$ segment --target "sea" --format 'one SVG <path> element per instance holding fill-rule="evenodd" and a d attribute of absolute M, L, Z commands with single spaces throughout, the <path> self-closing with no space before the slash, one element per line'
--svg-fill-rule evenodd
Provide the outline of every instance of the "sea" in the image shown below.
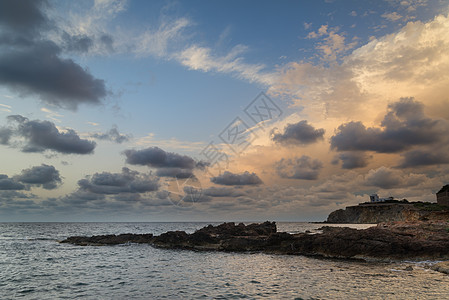
<path fill-rule="evenodd" d="M 58 243 L 68 236 L 131 233 L 148 233 L 159 234 L 172 230 L 183 230 L 190 233 L 211 223 L 195 222 L 173 223 L 0 223 L 0 299 L 220 299 L 449 299 L 449 276 L 429 269 L 436 261 L 396 261 L 386 262 L 328 259 L 291 255 L 276 255 L 257 253 L 232 253 L 158 249 L 144 244 L 127 244 L 112 246 L 78 246 Z M 293 233 L 309 231 L 313 234 L 318 232 L 322 224 L 277 222 L 278 230 Z M 348 225 L 362 229 L 373 225 Z"/>

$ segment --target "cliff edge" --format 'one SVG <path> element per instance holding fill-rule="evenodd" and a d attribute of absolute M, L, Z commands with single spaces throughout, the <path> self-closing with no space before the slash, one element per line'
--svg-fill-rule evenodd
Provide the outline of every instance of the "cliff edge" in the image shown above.
<path fill-rule="evenodd" d="M 349 206 L 344 209 L 340 209 L 333 212 L 327 218 L 326 223 L 355 224 L 376 224 L 384 222 L 394 222 L 398 221 L 405 222 L 435 220 L 449 220 L 449 207 L 440 206 L 434 203 L 410 202 L 411 203 L 398 202 L 393 203 L 363 203 L 356 206 Z"/>

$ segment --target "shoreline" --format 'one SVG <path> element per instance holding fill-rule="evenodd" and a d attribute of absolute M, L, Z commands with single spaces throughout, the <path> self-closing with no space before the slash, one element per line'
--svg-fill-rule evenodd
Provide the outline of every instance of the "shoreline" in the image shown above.
<path fill-rule="evenodd" d="M 362 260 L 367 261 L 394 261 L 401 260 L 424 261 L 428 260 L 437 261 L 449 260 L 449 222 L 397 222 L 383 223 L 361 230 L 345 227 L 322 226 L 322 233 L 300 233 L 292 234 L 284 232 L 277 232 L 276 222 L 246 224 L 224 223 L 216 226 L 208 225 L 190 234 L 183 231 L 169 231 L 156 236 L 150 233 L 146 234 L 132 234 L 85 236 L 73 236 L 59 242 L 82 246 L 104 246 L 131 243 L 141 243 L 164 249 L 181 249 L 197 251 L 256 252 L 271 254 L 301 255 L 313 257 Z"/>

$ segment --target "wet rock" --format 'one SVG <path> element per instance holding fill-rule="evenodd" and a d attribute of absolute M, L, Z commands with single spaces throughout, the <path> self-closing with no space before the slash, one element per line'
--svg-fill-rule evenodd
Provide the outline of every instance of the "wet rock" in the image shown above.
<path fill-rule="evenodd" d="M 93 246 L 114 245 L 130 243 L 150 243 L 154 235 L 150 234 L 121 234 L 119 235 L 101 235 L 89 237 L 77 236 L 70 237 L 60 242 L 63 243 L 67 243 L 84 246 Z"/>
<path fill-rule="evenodd" d="M 189 235 L 186 232 L 182 231 L 170 231 L 155 237 L 154 238 L 151 242 L 155 245 L 166 248 L 182 248 L 186 247 Z"/>
<path fill-rule="evenodd" d="M 217 251 L 258 251 L 268 253 L 288 254 L 358 259 L 368 258 L 389 259 L 449 259 L 449 238 L 447 222 L 429 222 L 400 223 L 400 222 L 380 224 L 376 227 L 360 230 L 344 227 L 321 227 L 322 233 L 312 235 L 307 233 L 293 234 L 276 231 L 276 224 L 272 222 L 248 225 L 231 223 L 226 223 L 216 226 L 209 225 L 191 234 L 181 231 L 171 231 L 157 236 L 137 234 L 109 235 L 86 237 L 70 237 L 62 242 L 80 245 L 111 245 L 127 243 L 147 243 L 154 246 L 164 248 Z"/>
<path fill-rule="evenodd" d="M 276 233 L 277 231 L 276 223 L 267 221 L 260 224 L 253 223 L 255 224 L 244 225 L 242 222 L 237 225 L 233 222 L 229 222 L 225 223 L 215 226 L 209 225 L 197 231 L 198 232 L 216 236 L 251 236 L 268 235 L 272 233 Z"/>

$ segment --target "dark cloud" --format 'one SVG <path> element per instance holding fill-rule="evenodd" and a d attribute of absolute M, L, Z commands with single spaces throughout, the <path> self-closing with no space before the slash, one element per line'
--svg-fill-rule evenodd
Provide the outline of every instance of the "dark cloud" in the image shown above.
<path fill-rule="evenodd" d="M 184 192 L 188 198 L 187 200 L 192 202 L 195 203 L 203 203 L 212 201 L 212 197 L 205 195 L 201 189 L 191 186 L 185 186 L 183 189 Z"/>
<path fill-rule="evenodd" d="M 395 172 L 385 167 L 381 167 L 375 170 L 371 170 L 366 176 L 365 179 L 365 184 L 369 186 L 375 186 L 380 188 L 387 189 L 395 188 L 401 186 L 403 182 L 403 178 L 401 176 L 399 172 Z"/>
<path fill-rule="evenodd" d="M 82 205 L 96 201 L 101 201 L 105 199 L 105 194 L 101 194 L 95 193 L 81 189 L 78 189 L 78 190 L 63 197 L 61 199 L 62 202 L 71 205 Z"/>
<path fill-rule="evenodd" d="M 97 79 L 80 66 L 70 59 L 64 59 L 59 57 L 60 53 L 60 48 L 50 41 L 45 42 L 37 42 L 31 47 L 17 48 L 10 51 L 2 51 L 0 55 L 0 83 L 22 94 L 34 94 L 39 95 L 43 102 L 53 105 L 70 109 L 76 109 L 79 104 L 84 103 L 99 104 L 102 98 L 106 96 L 106 88 L 103 80 Z"/>
<path fill-rule="evenodd" d="M 33 194 L 31 194 L 20 192 L 19 192 L 16 190 L 1 190 L 0 188 L 0 200 L 5 201 L 5 200 L 9 201 L 13 201 L 16 199 L 32 199 L 37 197 Z"/>
<path fill-rule="evenodd" d="M 46 32 L 51 27 L 51 23 L 42 12 L 42 5 L 45 1 L 23 0 L 25 1 L 0 1 L 0 25 L 1 29 L 0 38 L 0 83 L 24 96 L 28 94 L 37 95 L 46 103 L 61 107 L 75 110 L 79 104 L 84 103 L 99 104 L 107 94 L 104 81 L 93 77 L 90 73 L 72 60 L 61 57 L 63 48 L 50 41 L 43 38 L 41 34 Z M 89 38 L 82 36 L 69 37 L 62 38 L 70 51 L 82 51 L 89 47 Z"/>
<path fill-rule="evenodd" d="M 172 168 L 191 169 L 195 168 L 196 164 L 195 160 L 185 155 L 181 155 L 176 153 L 167 152 L 163 150 L 158 147 L 151 147 L 146 149 L 140 150 L 127 150 L 123 153 L 127 156 L 126 162 L 133 165 L 145 165 L 150 167 L 159 168 Z"/>
<path fill-rule="evenodd" d="M 170 192 L 166 190 L 158 190 L 156 193 L 156 198 L 162 200 L 164 200 L 168 198 L 170 194 Z"/>
<path fill-rule="evenodd" d="M 42 164 L 41 166 L 36 166 L 29 169 L 22 170 L 21 174 L 15 177 L 15 179 L 23 183 L 39 186 L 42 186 L 43 188 L 48 190 L 57 188 L 62 182 L 58 169 L 57 171 L 54 166 Z"/>
<path fill-rule="evenodd" d="M 367 166 L 370 156 L 369 156 L 362 152 L 344 152 L 336 156 L 336 162 L 341 161 L 342 163 L 342 168 L 345 169 L 349 169 L 362 168 Z"/>
<path fill-rule="evenodd" d="M 25 190 L 26 188 L 27 187 L 13 178 L 9 178 L 7 175 L 1 174 L 0 175 L 0 190 Z"/>
<path fill-rule="evenodd" d="M 108 52 L 113 52 L 114 50 L 113 44 L 114 42 L 112 36 L 105 34 L 104 34 L 100 37 L 100 41 L 104 47 Z"/>
<path fill-rule="evenodd" d="M 320 170 L 323 166 L 322 162 L 317 159 L 312 159 L 309 157 L 304 155 L 300 157 L 292 159 L 282 159 L 274 165 L 279 176 L 283 178 L 297 179 L 308 180 L 314 180 L 318 178 Z"/>
<path fill-rule="evenodd" d="M 23 148 L 22 151 L 27 152 L 42 152 L 46 150 L 51 150 L 65 154 L 89 154 L 93 152 L 97 143 L 85 139 L 81 139 L 75 131 L 71 129 L 67 130 L 67 132 L 60 132 L 56 127 L 54 123 L 47 121 L 41 121 L 37 120 L 31 121 L 19 115 L 8 116 L 8 119 L 19 123 L 15 133 L 25 139 L 27 143 Z"/>
<path fill-rule="evenodd" d="M 94 43 L 92 39 L 86 35 L 69 35 L 68 33 L 64 32 L 65 33 L 61 36 L 64 42 L 64 46 L 66 50 L 70 52 L 81 53 L 87 53 Z"/>
<path fill-rule="evenodd" d="M 188 169 L 174 168 L 160 168 L 156 170 L 156 175 L 162 177 L 171 177 L 181 179 L 189 178 L 195 175 L 191 172 L 193 171 Z"/>
<path fill-rule="evenodd" d="M 157 147 L 151 147 L 143 150 L 125 150 L 124 153 L 126 157 L 126 162 L 133 165 L 142 165 L 157 169 L 157 175 L 160 176 L 168 177 L 187 178 L 193 175 L 193 169 L 204 169 L 207 165 L 207 163 L 194 161 L 194 159 L 188 156 L 170 152 L 167 152 Z"/>
<path fill-rule="evenodd" d="M 422 145 L 428 145 L 436 143 L 445 137 L 448 128 L 442 121 L 431 119 L 425 116 L 423 110 L 423 105 L 412 98 L 403 98 L 399 101 L 389 105 L 389 111 L 385 116 L 381 124 L 381 128 L 367 128 L 360 122 L 351 122 L 339 126 L 338 131 L 331 139 L 331 148 L 340 151 L 374 151 L 380 153 L 396 153 L 402 151 L 407 150 L 413 146 Z"/>
<path fill-rule="evenodd" d="M 115 142 L 119 144 L 129 141 L 130 135 L 120 134 L 117 127 L 113 127 L 113 128 L 108 131 L 108 132 L 100 134 L 99 133 L 95 133 L 91 135 L 91 137 L 100 140 L 105 140 Z"/>
<path fill-rule="evenodd" d="M 43 5 L 46 5 L 47 1 L 43 0 L 2 0 L 0 3 L 0 26 L 9 31 L 16 33 L 30 34 L 35 33 L 35 31 L 43 27 L 47 26 L 48 20 L 41 10 Z"/>
<path fill-rule="evenodd" d="M 312 126 L 308 124 L 306 120 L 304 120 L 294 124 L 288 124 L 285 128 L 283 133 L 274 134 L 272 137 L 272 140 L 279 143 L 290 145 L 304 145 L 311 144 L 323 139 L 325 131 L 324 129 L 316 129 Z"/>
<path fill-rule="evenodd" d="M 444 164 L 449 164 L 449 149 L 442 149 L 436 148 L 434 149 L 430 149 L 422 150 L 422 149 L 410 151 L 400 155 L 404 158 L 399 166 L 401 168 L 405 168 L 423 166 L 437 165 Z"/>
<path fill-rule="evenodd" d="M 203 194 L 208 196 L 215 197 L 238 197 L 243 196 L 246 194 L 245 193 L 239 190 L 233 189 L 235 188 L 219 187 L 211 187 L 203 190 Z"/>
<path fill-rule="evenodd" d="M 246 171 L 243 173 L 239 174 L 235 174 L 228 171 L 225 171 L 224 173 L 218 176 L 214 177 L 210 179 L 212 183 L 223 185 L 255 185 L 263 183 L 261 179 L 258 177 L 256 173 L 248 173 L 250 172 Z"/>
<path fill-rule="evenodd" d="M 96 194 L 101 194 L 106 195 L 110 194 L 133 193 L 144 193 L 158 190 L 159 186 L 159 179 L 156 177 L 134 171 L 127 168 L 123 168 L 121 173 L 112 173 L 106 172 L 100 173 L 96 173 L 86 179 L 79 180 L 78 183 L 81 191 Z"/>
<path fill-rule="evenodd" d="M 8 145 L 10 139 L 12 135 L 12 130 L 8 128 L 4 127 L 0 128 L 0 144 L 4 145 Z"/>

